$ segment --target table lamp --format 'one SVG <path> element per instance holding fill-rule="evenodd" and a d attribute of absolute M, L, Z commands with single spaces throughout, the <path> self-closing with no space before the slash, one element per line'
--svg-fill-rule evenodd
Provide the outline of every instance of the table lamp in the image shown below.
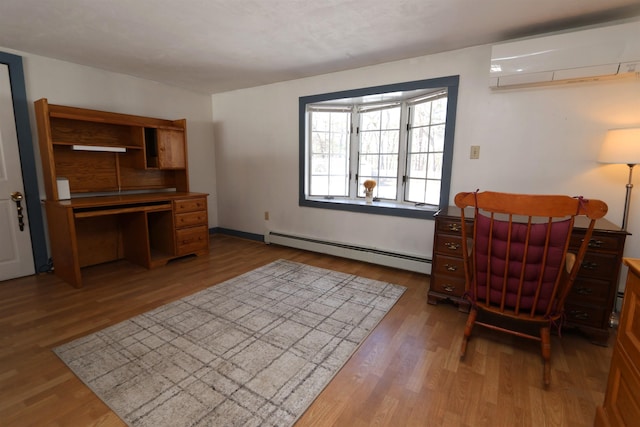
<path fill-rule="evenodd" d="M 602 163 L 619 164 L 627 164 L 629 168 L 629 178 L 626 187 L 626 194 L 623 219 L 622 224 L 622 230 L 626 231 L 629 214 L 631 192 L 633 187 L 632 180 L 632 176 L 633 168 L 636 164 L 640 164 L 640 128 L 627 128 L 625 129 L 613 129 L 608 131 L 599 156 L 598 161 Z"/>

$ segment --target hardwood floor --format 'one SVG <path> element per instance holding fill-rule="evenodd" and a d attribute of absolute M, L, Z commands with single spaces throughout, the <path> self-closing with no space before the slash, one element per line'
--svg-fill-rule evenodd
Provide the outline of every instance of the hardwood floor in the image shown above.
<path fill-rule="evenodd" d="M 470 342 L 465 360 L 459 361 L 458 353 L 466 316 L 449 304 L 427 305 L 428 276 L 369 264 L 221 235 L 211 237 L 211 254 L 207 257 L 187 258 L 150 271 L 123 261 L 88 268 L 83 271 L 85 288 L 76 289 L 49 274 L 0 282 L 0 426 L 123 426 L 123 422 L 70 372 L 51 350 L 55 346 L 105 327 L 281 258 L 395 283 L 408 288 L 403 296 L 298 422 L 295 426 L 531 426 L 593 426 L 596 405 L 602 405 L 612 348 L 595 346 L 579 335 L 564 331 L 562 337 L 552 336 L 552 382 L 548 391 L 542 388 L 542 364 L 538 343 L 477 328 Z"/>

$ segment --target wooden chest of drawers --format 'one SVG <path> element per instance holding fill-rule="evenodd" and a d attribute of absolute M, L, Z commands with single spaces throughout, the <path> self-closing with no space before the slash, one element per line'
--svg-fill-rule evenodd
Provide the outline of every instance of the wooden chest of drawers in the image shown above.
<path fill-rule="evenodd" d="M 202 197 L 200 198 L 180 199 L 174 201 L 174 216 L 176 239 L 176 255 L 196 254 L 200 255 L 208 253 L 209 248 L 208 219 L 206 198 Z"/>
<path fill-rule="evenodd" d="M 567 300 L 565 307 L 567 317 L 565 326 L 582 330 L 595 344 L 606 345 L 609 335 L 609 318 L 614 307 L 625 240 L 628 233 L 605 219 L 597 221 L 585 258 L 571 293 Z M 432 268 L 428 298 L 429 303 L 436 304 L 440 301 L 447 300 L 456 303 L 460 311 L 468 311 L 468 303 L 463 297 L 465 291 L 464 274 L 462 262 L 460 208 L 452 207 L 439 211 L 436 215 Z M 577 248 L 586 231 L 587 223 L 578 217 L 570 243 L 572 248 Z M 466 222 L 467 231 L 471 233 L 473 225 L 472 219 Z M 472 218 L 472 212 L 465 211 L 465 218 Z"/>

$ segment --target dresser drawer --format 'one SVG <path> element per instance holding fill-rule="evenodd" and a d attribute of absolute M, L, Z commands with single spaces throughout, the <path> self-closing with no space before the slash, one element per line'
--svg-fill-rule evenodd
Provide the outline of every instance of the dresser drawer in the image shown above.
<path fill-rule="evenodd" d="M 175 215 L 175 224 L 176 228 L 189 227 L 199 225 L 207 225 L 208 223 L 207 211 L 198 211 L 194 212 L 180 213 Z"/>
<path fill-rule="evenodd" d="M 207 207 L 205 198 L 194 198 L 190 199 L 181 199 L 173 201 L 175 206 L 174 211 L 177 213 L 198 211 L 201 210 L 206 210 Z"/>
<path fill-rule="evenodd" d="M 464 262 L 462 258 L 458 257 L 453 257 L 438 255 L 433 267 L 433 273 L 439 276 L 444 275 L 464 279 Z"/>
<path fill-rule="evenodd" d="M 573 324 L 578 324 L 598 328 L 602 327 L 608 320 L 610 312 L 604 305 L 596 307 L 596 306 L 581 305 L 575 304 L 573 302 L 565 302 L 565 308 L 566 320 Z"/>
<path fill-rule="evenodd" d="M 208 249 L 209 238 L 207 225 L 181 229 L 176 230 L 176 247 L 177 255 L 184 255 Z"/>
<path fill-rule="evenodd" d="M 603 305 L 607 303 L 609 298 L 611 283 L 607 280 L 602 280 L 590 278 L 585 278 L 578 276 L 568 297 L 570 301 L 581 304 Z"/>
<path fill-rule="evenodd" d="M 587 251 L 578 274 L 580 277 L 601 278 L 611 280 L 612 277 L 616 277 L 619 269 L 618 260 L 617 256 L 615 254 L 595 253 L 591 253 Z"/>
<path fill-rule="evenodd" d="M 596 251 L 606 251 L 617 252 L 622 250 L 624 246 L 624 239 L 621 239 L 620 236 L 613 236 L 593 233 L 588 246 L 589 248 L 589 252 Z M 574 231 L 571 237 L 570 244 L 570 248 L 577 250 L 580 246 L 584 237 L 585 233 L 581 231 Z"/>
<path fill-rule="evenodd" d="M 430 291 L 432 291 L 448 295 L 448 296 L 460 298 L 464 295 L 465 289 L 465 284 L 464 277 L 461 278 L 456 276 L 440 275 L 431 277 L 430 287 Z"/>
<path fill-rule="evenodd" d="M 436 234 L 444 233 L 445 234 L 461 234 L 461 221 L 458 219 L 438 219 L 436 222 Z M 473 222 L 466 222 L 466 230 L 469 236 L 473 231 Z"/>
<path fill-rule="evenodd" d="M 446 254 L 450 256 L 455 256 L 462 259 L 462 240 L 461 236 L 451 235 L 437 234 L 435 238 L 434 251 L 442 254 Z"/>

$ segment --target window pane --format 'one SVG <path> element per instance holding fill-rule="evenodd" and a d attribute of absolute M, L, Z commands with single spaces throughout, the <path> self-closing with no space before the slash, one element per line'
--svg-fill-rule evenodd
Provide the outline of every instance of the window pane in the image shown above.
<path fill-rule="evenodd" d="M 329 175 L 333 176 L 342 175 L 342 178 L 346 178 L 347 173 L 348 169 L 348 158 L 341 154 L 339 154 L 330 156 Z"/>
<path fill-rule="evenodd" d="M 360 132 L 360 153 L 379 153 L 379 132 Z"/>
<path fill-rule="evenodd" d="M 311 158 L 311 175 L 325 175 L 329 173 L 329 156 L 322 154 L 316 155 L 315 153 Z"/>
<path fill-rule="evenodd" d="M 427 178 L 439 180 L 442 174 L 442 158 L 443 158 L 442 154 L 435 153 L 429 155 L 428 165 L 427 172 Z"/>
<path fill-rule="evenodd" d="M 410 132 L 410 137 L 411 145 L 409 149 L 410 152 L 424 152 L 428 151 L 429 135 L 429 128 L 427 127 L 412 128 Z"/>
<path fill-rule="evenodd" d="M 412 126 L 415 127 L 429 125 L 431 122 L 431 102 L 425 102 L 423 103 L 417 104 L 413 106 L 413 121 Z"/>
<path fill-rule="evenodd" d="M 408 175 L 411 178 L 426 178 L 427 174 L 428 154 L 411 154 L 410 157 Z"/>
<path fill-rule="evenodd" d="M 401 107 L 396 107 L 387 109 L 381 111 L 382 116 L 381 129 L 398 129 L 400 122 L 400 117 Z"/>
<path fill-rule="evenodd" d="M 312 125 L 312 131 L 328 131 L 330 127 L 329 125 L 331 117 L 331 113 L 327 112 L 313 112 L 311 115 L 312 121 L 311 119 Z"/>
<path fill-rule="evenodd" d="M 359 170 L 358 175 L 372 177 L 372 179 L 376 179 L 378 175 L 378 167 L 379 155 L 374 155 L 360 154 Z"/>
<path fill-rule="evenodd" d="M 445 125 L 437 125 L 431 127 L 429 144 L 430 142 L 430 151 L 444 152 L 444 137 Z"/>
<path fill-rule="evenodd" d="M 347 135 L 343 133 L 332 133 L 330 139 L 331 137 L 331 141 L 330 150 L 331 154 L 339 154 L 343 156 L 346 154 L 347 140 Z"/>
<path fill-rule="evenodd" d="M 388 199 L 395 200 L 397 197 L 397 179 L 393 178 L 381 178 L 376 186 L 377 192 L 374 191 L 374 195 L 382 199 Z"/>
<path fill-rule="evenodd" d="M 380 129 L 380 111 L 375 111 L 371 112 L 360 113 L 360 127 L 361 131 L 372 130 L 376 130 Z"/>
<path fill-rule="evenodd" d="M 314 132 L 312 135 L 312 153 L 321 153 L 328 154 L 329 150 L 328 137 L 328 133 L 323 133 Z"/>
<path fill-rule="evenodd" d="M 444 124 L 446 121 L 447 99 L 448 98 L 444 97 L 432 102 L 433 106 L 432 109 L 431 124 Z"/>
<path fill-rule="evenodd" d="M 348 126 L 349 122 L 349 113 L 341 113 L 335 112 L 331 114 L 330 122 L 331 126 L 331 132 L 336 133 L 347 133 Z"/>
<path fill-rule="evenodd" d="M 328 180 L 326 176 L 312 176 L 311 179 L 310 193 L 312 196 L 323 195 L 328 195 Z"/>
<path fill-rule="evenodd" d="M 380 153 L 398 153 L 399 149 L 399 130 L 395 130 L 391 131 L 381 131 L 381 136 Z"/>
<path fill-rule="evenodd" d="M 398 168 L 398 155 L 394 154 L 392 155 L 383 155 L 379 156 L 379 177 L 390 177 L 397 178 Z"/>
<path fill-rule="evenodd" d="M 423 203 L 434 205 L 439 205 L 440 198 L 441 182 L 440 180 L 428 180 L 427 185 L 425 197 Z"/>
<path fill-rule="evenodd" d="M 424 203 L 424 198 L 426 181 L 421 179 L 409 179 L 407 182 L 406 200 L 411 202 L 420 203 Z"/>
<path fill-rule="evenodd" d="M 334 196 L 343 196 L 347 195 L 348 191 L 348 185 L 347 180 L 345 176 L 331 176 L 329 179 L 329 189 L 328 194 Z"/>

